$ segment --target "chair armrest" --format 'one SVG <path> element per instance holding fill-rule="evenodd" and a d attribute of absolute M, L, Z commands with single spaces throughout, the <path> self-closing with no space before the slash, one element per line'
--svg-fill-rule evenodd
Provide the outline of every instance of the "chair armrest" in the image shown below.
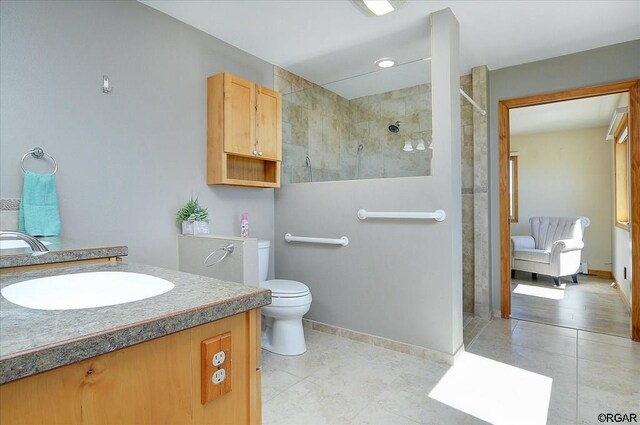
<path fill-rule="evenodd" d="M 580 240 L 576 239 L 566 239 L 560 240 L 554 242 L 551 249 L 552 253 L 552 257 L 554 252 L 558 251 L 563 252 L 567 252 L 571 251 L 580 250 L 584 247 L 584 242 Z"/>
<path fill-rule="evenodd" d="M 535 239 L 531 236 L 511 236 L 511 240 L 512 250 L 529 249 L 535 249 Z"/>

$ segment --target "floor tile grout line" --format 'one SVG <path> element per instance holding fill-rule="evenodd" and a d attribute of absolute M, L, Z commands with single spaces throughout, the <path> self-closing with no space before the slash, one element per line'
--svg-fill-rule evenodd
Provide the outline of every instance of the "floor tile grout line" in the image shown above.
<path fill-rule="evenodd" d="M 490 319 L 486 321 L 479 331 L 475 334 L 473 338 L 469 341 L 468 348 L 471 348 L 480 335 L 484 330 L 491 322 L 492 320 Z M 467 347 L 467 344 L 463 344 L 465 345 L 465 351 Z"/>
<path fill-rule="evenodd" d="M 287 386 L 282 390 L 273 395 L 270 399 L 265 402 L 269 402 L 275 398 L 289 389 L 301 382 L 305 379 L 284 370 L 282 369 L 276 368 L 273 370 L 278 370 L 282 372 L 286 373 L 298 379 L 298 381 L 297 381 L 292 384 Z"/>

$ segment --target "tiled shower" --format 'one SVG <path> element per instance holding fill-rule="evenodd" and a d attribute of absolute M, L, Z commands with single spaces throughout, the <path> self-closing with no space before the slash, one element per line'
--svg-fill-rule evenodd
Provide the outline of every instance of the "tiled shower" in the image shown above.
<path fill-rule="evenodd" d="M 282 183 L 299 183 L 362 179 L 421 176 L 430 176 L 432 156 L 431 143 L 431 84 L 425 84 L 348 100 L 323 87 L 275 66 L 275 88 L 283 94 L 283 148 Z M 478 184 L 474 184 L 474 168 L 477 181 L 488 170 L 482 160 L 486 158 L 486 136 L 474 147 L 474 116 L 472 106 L 461 97 L 463 247 L 463 310 L 472 314 L 477 303 L 475 283 L 477 274 L 475 237 L 474 200 Z M 472 74 L 460 78 L 461 89 L 472 94 Z M 400 132 L 390 133 L 388 126 L 400 120 Z M 486 91 L 486 84 L 479 80 L 476 84 Z M 417 146 L 423 143 L 426 149 L 418 151 Z M 413 151 L 402 150 L 409 143 Z M 486 280 L 479 289 L 489 286 Z M 482 134 L 476 134 L 476 139 L 482 138 Z M 488 295 L 488 289 L 480 292 Z M 482 305 L 488 305 L 488 298 Z"/>

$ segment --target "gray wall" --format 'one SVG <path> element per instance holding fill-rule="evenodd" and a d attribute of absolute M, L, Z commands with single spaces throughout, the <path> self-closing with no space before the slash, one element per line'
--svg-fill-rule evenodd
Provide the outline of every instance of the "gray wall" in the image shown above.
<path fill-rule="evenodd" d="M 431 15 L 433 134 L 433 176 L 290 184 L 276 192 L 276 278 L 299 280 L 309 285 L 313 300 L 308 316 L 312 320 L 419 346 L 451 355 L 462 345 L 462 279 L 461 142 L 458 61 L 458 23 L 449 9 Z M 421 211 L 446 210 L 447 218 L 442 222 L 430 220 L 357 219 L 356 212 L 362 208 L 371 211 Z M 346 247 L 283 242 L 285 232 L 295 235 L 334 238 L 347 236 L 351 243 Z"/>
<path fill-rule="evenodd" d="M 491 259 L 492 301 L 494 311 L 500 309 L 500 275 L 499 200 L 498 171 L 498 101 L 508 99 L 542 93 L 582 87 L 629 79 L 640 78 L 640 39 L 631 42 L 623 43 L 541 61 L 491 71 L 489 76 L 490 96 L 490 175 Z"/>
<path fill-rule="evenodd" d="M 290 184 L 276 192 L 276 278 L 302 281 L 309 286 L 313 299 L 308 318 L 324 323 L 450 353 L 452 306 L 449 292 L 452 285 L 451 252 L 447 250 L 447 240 L 451 241 L 452 217 L 441 223 L 433 221 L 382 220 L 368 219 L 360 222 L 355 213 L 361 208 L 371 211 L 431 211 L 442 208 L 449 213 L 446 203 L 448 195 L 442 190 L 443 180 L 435 177 L 396 178 Z M 336 238 L 347 236 L 351 243 L 346 247 L 284 242 L 284 233 L 301 236 Z M 461 315 L 462 303 L 460 298 L 459 310 Z"/>
<path fill-rule="evenodd" d="M 252 237 L 273 239 L 273 190 L 205 186 L 206 123 L 206 77 L 222 71 L 229 71 L 269 87 L 273 87 L 273 66 L 136 1 L 116 2 L 23 2 L 1 1 L 1 72 L 0 197 L 20 197 L 22 178 L 19 162 L 22 155 L 34 146 L 40 146 L 57 158 L 60 168 L 56 176 L 64 237 L 93 241 L 129 245 L 130 260 L 175 268 L 177 264 L 177 227 L 174 223 L 175 213 L 194 192 L 209 209 L 213 233 L 238 236 L 240 214 L 249 211 Z M 114 91 L 107 96 L 101 92 L 102 74 L 110 76 Z M 29 165 L 36 171 L 38 166 L 34 159 Z"/>

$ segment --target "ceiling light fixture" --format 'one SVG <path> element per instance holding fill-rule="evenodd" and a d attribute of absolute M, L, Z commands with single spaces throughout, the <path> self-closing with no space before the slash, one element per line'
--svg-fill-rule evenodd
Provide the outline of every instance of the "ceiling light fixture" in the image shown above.
<path fill-rule="evenodd" d="M 362 0 L 367 9 L 377 16 L 381 16 L 394 11 L 396 9 L 392 5 L 388 0 Z"/>
<path fill-rule="evenodd" d="M 383 68 L 387 68 L 391 67 L 395 65 L 395 60 L 391 58 L 382 58 L 375 61 L 375 64 L 379 67 Z"/>

